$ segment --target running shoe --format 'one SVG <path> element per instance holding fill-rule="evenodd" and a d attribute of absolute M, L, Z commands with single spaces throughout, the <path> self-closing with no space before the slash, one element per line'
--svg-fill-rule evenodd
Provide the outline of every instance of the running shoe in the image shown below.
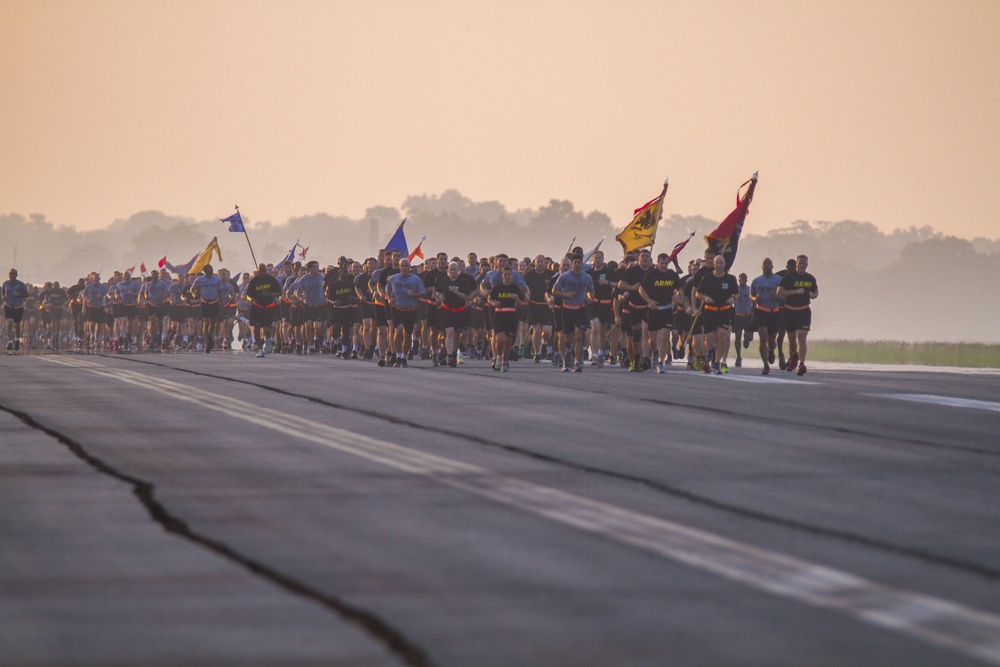
<path fill-rule="evenodd" d="M 737 358 L 737 359 L 735 362 L 735 367 L 738 367 L 736 368 L 742 367 L 742 360 L 741 358 Z"/>
<path fill-rule="evenodd" d="M 397 357 L 393 363 L 392 367 L 397 368 L 401 368 L 402 366 L 402 359 L 401 359 Z"/>
<path fill-rule="evenodd" d="M 630 372 L 641 372 L 641 365 L 634 363 L 630 365 L 623 364 L 621 367 L 626 369 Z"/>
<path fill-rule="evenodd" d="M 583 371 L 583 364 L 582 360 L 578 361 L 577 361 L 574 367 L 573 372 L 579 373 Z"/>
<path fill-rule="evenodd" d="M 713 369 L 712 368 L 711 364 L 710 364 L 706 362 L 702 364 L 702 369 L 701 369 L 704 374 L 711 374 Z"/>
<path fill-rule="evenodd" d="M 743 337 L 743 347 L 744 349 L 748 349 L 751 341 L 749 337 L 745 334 Z"/>
<path fill-rule="evenodd" d="M 686 365 L 687 366 L 687 370 L 696 370 L 694 362 L 689 360 Z"/>
<path fill-rule="evenodd" d="M 377 365 L 380 367 L 385 367 L 386 363 L 386 360 L 382 357 L 381 356 L 378 360 Z"/>
<path fill-rule="evenodd" d="M 448 367 L 454 368 L 458 367 L 457 366 L 457 358 L 454 356 L 449 356 L 444 363 L 446 363 Z"/>
<path fill-rule="evenodd" d="M 770 364 L 774 364 L 775 362 L 775 353 L 773 349 L 769 349 L 768 354 L 768 363 Z"/>
<path fill-rule="evenodd" d="M 565 373 L 566 372 L 570 372 L 571 369 L 570 368 L 568 364 L 564 363 L 562 367 L 561 371 Z"/>
<path fill-rule="evenodd" d="M 497 357 L 492 364 L 492 369 L 495 371 L 500 371 L 502 367 L 502 363 L 501 358 Z"/>
<path fill-rule="evenodd" d="M 770 373 L 770 366 L 766 363 L 761 373 L 761 375 L 769 375 Z"/>
<path fill-rule="evenodd" d="M 799 365 L 797 374 L 798 376 L 802 376 L 806 374 L 807 370 L 805 364 L 800 364 L 802 365 Z"/>
<path fill-rule="evenodd" d="M 729 369 L 727 363 L 723 362 L 719 365 L 721 369 L 721 373 L 725 374 L 729 374 Z"/>
<path fill-rule="evenodd" d="M 407 357 L 403 357 L 400 361 L 400 363 L 401 367 L 406 368 L 408 367 L 407 361 Z"/>
<path fill-rule="evenodd" d="M 655 371 L 657 374 L 661 374 L 665 372 L 664 365 L 661 363 L 657 363 L 655 367 Z"/>
<path fill-rule="evenodd" d="M 787 368 L 787 364 L 785 359 L 783 356 L 779 355 L 779 359 L 778 363 L 780 371 L 781 370 L 786 370 Z"/>
<path fill-rule="evenodd" d="M 786 370 L 790 372 L 795 370 L 798 365 L 798 356 L 790 356 L 787 361 L 786 366 Z"/>
<path fill-rule="evenodd" d="M 263 349 L 259 350 L 257 354 L 256 353 L 256 358 L 265 358 L 265 353 Z"/>
<path fill-rule="evenodd" d="M 722 369 L 719 363 L 715 363 L 712 365 L 712 369 L 714 373 L 714 374 L 719 375 L 723 374 L 724 371 Z"/>
<path fill-rule="evenodd" d="M 541 360 L 541 355 L 539 354 L 535 354 L 534 357 L 534 363 L 538 364 Z"/>
<path fill-rule="evenodd" d="M 502 365 L 502 372 L 509 372 L 509 363 L 508 361 L 504 361 Z"/>
<path fill-rule="evenodd" d="M 6 347 L 6 350 L 11 351 L 15 350 L 14 349 L 14 345 L 13 341 L 9 341 Z"/>

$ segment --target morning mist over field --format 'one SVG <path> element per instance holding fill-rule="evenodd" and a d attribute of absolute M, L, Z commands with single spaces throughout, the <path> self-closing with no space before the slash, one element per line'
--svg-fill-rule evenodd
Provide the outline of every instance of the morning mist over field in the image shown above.
<path fill-rule="evenodd" d="M 1000 316 L 994 281 L 1000 273 L 1000 239 L 963 239 L 946 235 L 929 226 L 884 232 L 871 223 L 848 220 L 833 222 L 798 221 L 764 232 L 756 232 L 752 205 L 732 273 L 746 272 L 751 280 L 760 273 L 760 261 L 767 255 L 779 269 L 787 259 L 803 252 L 810 256 L 810 270 L 818 279 L 821 294 L 814 306 L 814 337 L 872 340 L 1000 342 Z M 498 201 L 475 201 L 453 189 L 438 195 L 411 195 L 398 207 L 372 205 L 361 219 L 323 213 L 294 217 L 282 223 L 254 219 L 252 207 L 244 202 L 241 209 L 258 261 L 278 262 L 296 242 L 309 248 L 308 257 L 330 265 L 342 255 L 362 260 L 384 245 L 404 215 L 409 217 L 405 229 L 411 250 L 425 236 L 424 253 L 445 252 L 463 257 L 470 251 L 485 257 L 500 252 L 523 257 L 540 253 L 558 258 L 573 240 L 588 251 L 606 236 L 602 247 L 608 259 L 620 259 L 622 252 L 614 237 L 628 221 L 628 216 L 578 210 L 572 202 L 554 199 L 539 208 L 511 210 Z M 141 212 L 97 230 L 82 231 L 47 220 L 44 215 L 0 215 L 0 262 L 17 266 L 24 281 L 35 284 L 57 279 L 66 286 L 94 269 L 103 275 L 143 263 L 152 270 L 164 254 L 173 265 L 187 261 L 217 235 L 226 267 L 235 273 L 253 270 L 245 236 L 233 233 L 218 219 L 232 212 L 223 208 L 214 219 L 197 220 L 154 211 Z M 682 265 L 703 252 L 703 236 L 713 230 L 721 218 L 669 214 L 669 193 L 653 252 L 667 251 L 693 231 L 697 234 L 680 256 Z M 766 197 L 765 180 L 757 197 Z"/>

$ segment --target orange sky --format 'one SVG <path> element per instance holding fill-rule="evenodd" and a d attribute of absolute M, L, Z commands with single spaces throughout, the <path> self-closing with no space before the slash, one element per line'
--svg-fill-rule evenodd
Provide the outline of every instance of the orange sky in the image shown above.
<path fill-rule="evenodd" d="M 407 195 L 455 189 L 476 200 L 498 200 L 511 209 L 543 206 L 550 198 L 569 199 L 582 211 L 601 210 L 622 224 L 671 177 L 664 213 L 697 214 L 720 220 L 733 206 L 736 187 L 759 168 L 761 179 L 747 231 L 782 227 L 795 220 L 868 220 L 885 230 L 921 224 L 964 237 L 1000 237 L 994 198 L 1000 176 L 1000 2 L 770 2 L 444 1 L 422 2 L 74 1 L 0 0 L 0 213 L 44 213 L 53 223 L 93 229 L 146 209 L 203 219 L 227 215 L 237 202 L 249 220 L 274 221 L 320 212 L 361 217 L 368 205 L 400 206 Z"/>

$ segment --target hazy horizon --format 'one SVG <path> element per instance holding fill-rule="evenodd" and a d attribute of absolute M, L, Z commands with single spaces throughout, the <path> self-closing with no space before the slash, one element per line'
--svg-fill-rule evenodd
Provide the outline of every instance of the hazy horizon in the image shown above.
<path fill-rule="evenodd" d="M 604 212 L 623 225 L 635 206 L 655 195 L 664 177 L 672 179 L 667 211 L 687 216 L 722 217 L 731 207 L 737 186 L 758 169 L 762 178 L 754 213 L 757 230 L 774 230 L 797 220 L 861 220 L 884 230 L 928 226 L 962 237 L 991 236 L 998 227 L 993 196 L 1000 171 L 1000 3 L 985 0 L 869 3 L 803 0 L 766 2 L 595 1 L 423 2 L 176 0 L 0 0 L 0 90 L 0 212 L 43 213 L 54 224 L 89 231 L 148 209 L 201 220 L 225 215 L 236 202 L 254 220 L 282 221 L 324 210 L 358 219 L 370 205 L 397 206 L 413 193 L 440 193 L 452 187 L 479 201 L 497 199 L 516 210 L 543 206 L 550 198 L 572 201 L 582 210 Z"/>
<path fill-rule="evenodd" d="M 982 277 L 1000 275 L 1000 239 L 964 240 L 924 225 L 885 233 L 869 222 L 846 220 L 831 222 L 796 221 L 776 230 L 759 230 L 752 204 L 733 270 L 755 278 L 766 255 L 778 265 L 802 252 L 810 256 L 810 271 L 816 275 L 822 292 L 814 308 L 814 332 L 818 338 L 856 338 L 879 340 L 1000 342 L 1000 309 L 982 304 L 997 304 L 992 282 Z M 257 260 L 271 263 L 282 259 L 297 240 L 309 248 L 308 258 L 332 265 L 340 255 L 363 259 L 385 244 L 404 214 L 409 216 L 405 232 L 410 250 L 426 235 L 423 251 L 463 256 L 472 250 L 482 256 L 505 252 L 520 257 L 542 253 L 558 258 L 575 237 L 575 244 L 590 249 L 604 236 L 604 249 L 609 260 L 622 255 L 613 235 L 622 227 L 601 211 L 582 211 L 568 200 L 552 200 L 538 208 L 510 210 L 499 201 L 475 201 L 454 189 L 438 195 L 411 195 L 400 207 L 370 206 L 361 219 L 323 214 L 300 216 L 279 224 L 247 218 Z M 216 217 L 204 221 L 145 210 L 102 229 L 82 232 L 54 225 L 43 216 L 0 215 L 0 237 L 8 242 L 0 250 L 9 261 L 16 248 L 21 279 L 36 284 L 50 280 L 71 282 L 95 269 L 106 275 L 144 262 L 150 270 L 164 253 L 172 264 L 184 264 L 217 235 L 224 260 L 212 264 L 238 272 L 252 270 L 253 263 L 243 234 L 233 233 Z M 703 236 L 714 229 L 722 216 L 684 216 L 667 211 L 660 225 L 654 251 L 667 251 L 694 231 L 695 237 L 679 257 L 682 265 L 704 251 Z M 927 317 L 947 303 L 948 318 Z"/>

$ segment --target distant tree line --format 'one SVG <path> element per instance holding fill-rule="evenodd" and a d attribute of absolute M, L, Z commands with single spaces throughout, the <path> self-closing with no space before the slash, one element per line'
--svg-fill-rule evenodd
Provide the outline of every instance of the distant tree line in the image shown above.
<path fill-rule="evenodd" d="M 758 276 L 762 258 L 771 256 L 777 268 L 799 253 L 807 254 L 822 291 L 814 310 L 814 335 L 819 338 L 839 338 L 1000 342 L 1000 317 L 994 282 L 1000 274 L 1000 239 L 958 239 L 925 227 L 883 232 L 869 221 L 794 222 L 786 227 L 755 234 L 752 208 L 732 272 Z M 538 209 L 509 210 L 498 201 L 476 202 L 451 189 L 441 194 L 410 196 L 400 207 L 374 206 L 359 220 L 322 213 L 292 218 L 282 224 L 253 220 L 249 206 L 243 212 L 258 261 L 273 262 L 282 258 L 297 241 L 309 248 L 308 258 L 331 264 L 341 255 L 362 259 L 375 253 L 407 215 L 406 235 L 411 249 L 426 235 L 423 250 L 464 256 L 469 250 L 484 256 L 502 252 L 523 257 L 539 253 L 559 257 L 572 241 L 588 250 L 605 236 L 603 247 L 609 260 L 621 257 L 614 235 L 629 221 L 597 211 L 585 213 L 566 200 L 553 200 Z M 235 273 L 252 270 L 252 263 L 243 234 L 231 234 L 219 219 L 197 220 L 146 210 L 91 232 L 49 222 L 44 215 L 0 215 L 0 256 L 5 264 L 16 265 L 25 282 L 73 282 L 95 269 L 105 274 L 143 263 L 151 270 L 165 254 L 173 264 L 186 262 L 218 235 L 225 266 Z M 703 252 L 702 238 L 720 222 L 699 216 L 670 215 L 660 222 L 655 250 L 667 251 L 693 231 L 697 234 L 681 256 L 682 265 Z"/>

